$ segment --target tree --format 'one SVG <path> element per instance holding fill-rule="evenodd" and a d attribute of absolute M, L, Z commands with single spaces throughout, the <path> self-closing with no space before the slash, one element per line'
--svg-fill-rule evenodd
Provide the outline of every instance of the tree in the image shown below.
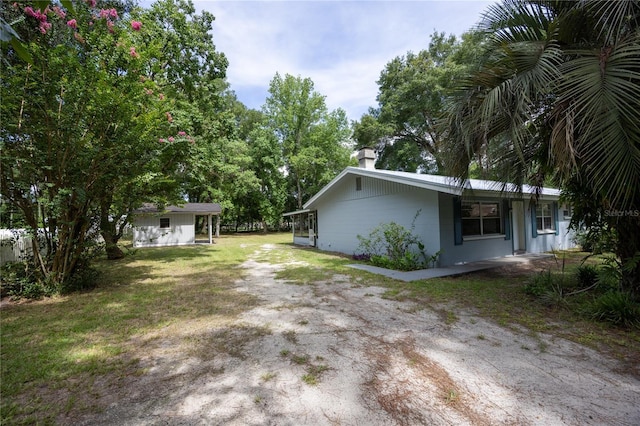
<path fill-rule="evenodd" d="M 191 156 L 181 165 L 179 178 L 182 194 L 192 202 L 218 202 L 222 207 L 224 216 L 237 217 L 244 214 L 248 194 L 258 189 L 259 185 L 252 168 L 252 159 L 246 142 L 241 134 L 236 113 L 238 102 L 225 80 L 228 62 L 223 53 L 217 51 L 211 34 L 215 17 L 207 11 L 197 15 L 193 3 L 185 0 L 160 0 L 141 14 L 146 30 L 138 33 L 141 42 L 147 47 L 144 53 L 147 57 L 145 72 L 174 103 L 171 112 L 172 122 L 192 138 L 193 142 Z"/>
<path fill-rule="evenodd" d="M 314 85 L 311 79 L 287 75 L 283 78 L 277 73 L 270 83 L 269 95 L 263 108 L 268 127 L 276 137 L 281 147 L 287 179 L 289 183 L 290 208 L 301 209 L 304 201 L 327 183 L 349 163 L 350 149 L 350 128 L 344 111 L 340 109 L 328 112 L 323 96 L 314 90 Z"/>
<path fill-rule="evenodd" d="M 573 216 L 574 223 L 603 221 L 617 234 L 616 253 L 623 264 L 623 287 L 640 299 L 640 213 L 640 60 L 640 4 L 637 0 L 606 2 L 588 0 L 577 2 L 505 0 L 487 9 L 481 27 L 488 39 L 481 66 L 461 87 L 462 93 L 452 103 L 447 115 L 447 130 L 451 143 L 446 151 L 451 155 L 445 160 L 449 170 L 458 177 L 467 178 L 470 163 L 475 156 L 489 149 L 497 153 L 490 164 L 503 181 L 540 185 L 549 181 L 563 188 L 567 200 L 582 207 Z"/>
<path fill-rule="evenodd" d="M 0 135 L 2 147 L 1 185 L 3 196 L 20 209 L 31 232 L 45 239 L 45 251 L 33 239 L 34 261 L 43 282 L 52 290 L 62 290 L 85 265 L 87 251 L 93 240 L 90 235 L 100 228 L 100 211 L 120 184 L 129 184 L 160 169 L 148 167 L 173 161 L 188 145 L 186 139 L 179 137 L 171 143 L 160 144 L 157 136 L 170 133 L 162 100 L 151 95 L 156 85 L 139 74 L 139 46 L 131 44 L 128 35 L 138 23 L 124 22 L 115 8 L 97 9 L 89 2 L 75 4 L 74 19 L 67 19 L 65 10 L 57 6 L 38 9 L 22 3 L 4 11 L 6 20 L 14 23 L 16 16 L 26 16 L 15 28 L 31 54 L 32 63 L 24 63 L 9 46 L 2 50 L 6 65 L 3 77 L 1 116 L 3 125 Z"/>
<path fill-rule="evenodd" d="M 441 148 L 446 133 L 437 124 L 443 111 L 445 96 L 458 79 L 477 61 L 475 56 L 482 37 L 478 33 L 470 32 L 464 34 L 461 40 L 452 35 L 447 37 L 444 33 L 433 32 L 428 48 L 416 54 L 409 52 L 404 56 L 396 57 L 386 65 L 379 78 L 378 108 L 372 109 L 362 117 L 354 130 L 358 146 L 372 146 L 378 151 L 378 167 L 383 168 L 410 171 L 420 170 L 435 173 L 442 173 Z"/>

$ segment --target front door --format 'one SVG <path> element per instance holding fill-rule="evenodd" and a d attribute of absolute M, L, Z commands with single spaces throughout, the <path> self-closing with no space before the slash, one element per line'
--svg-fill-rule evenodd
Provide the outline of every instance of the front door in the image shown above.
<path fill-rule="evenodd" d="M 513 247 L 514 253 L 522 253 L 526 252 L 525 225 L 524 201 L 512 201 L 512 219 L 511 223 L 513 224 Z"/>
<path fill-rule="evenodd" d="M 317 224 L 315 212 L 314 214 L 313 212 L 308 214 L 308 218 L 309 240 L 309 245 L 313 247 L 317 246 L 316 245 Z"/>

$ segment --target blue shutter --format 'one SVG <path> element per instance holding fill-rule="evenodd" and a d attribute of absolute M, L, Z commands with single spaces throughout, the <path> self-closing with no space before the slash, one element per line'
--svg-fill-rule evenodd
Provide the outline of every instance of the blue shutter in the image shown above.
<path fill-rule="evenodd" d="M 530 203 L 531 219 L 532 235 L 533 239 L 537 237 L 537 223 L 536 210 L 536 206 L 534 203 Z"/>
<path fill-rule="evenodd" d="M 509 200 L 505 199 L 502 200 L 503 222 L 503 228 L 505 236 L 504 240 L 510 240 L 511 238 L 511 230 L 510 217 Z"/>
<path fill-rule="evenodd" d="M 453 205 L 454 227 L 454 245 L 463 245 L 462 226 L 462 203 L 460 197 L 453 197 Z"/>
<path fill-rule="evenodd" d="M 558 204 L 557 202 L 553 202 L 552 205 L 552 209 L 554 217 L 555 227 L 555 235 L 559 235 L 559 217 Z"/>

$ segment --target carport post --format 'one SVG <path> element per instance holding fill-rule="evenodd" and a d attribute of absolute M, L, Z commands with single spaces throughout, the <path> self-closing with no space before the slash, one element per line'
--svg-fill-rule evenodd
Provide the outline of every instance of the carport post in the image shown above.
<path fill-rule="evenodd" d="M 208 214 L 210 215 L 207 215 L 208 223 L 208 230 L 209 244 L 212 244 L 213 240 L 212 239 L 212 214 Z"/>

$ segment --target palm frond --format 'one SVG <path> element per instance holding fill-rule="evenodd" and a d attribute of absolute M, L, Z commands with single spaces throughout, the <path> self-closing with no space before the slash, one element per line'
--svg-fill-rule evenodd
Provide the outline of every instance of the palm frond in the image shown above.
<path fill-rule="evenodd" d="M 605 46 L 615 44 L 628 35 L 636 32 L 640 24 L 640 2 L 637 0 L 619 0 L 613 1 L 591 0 L 582 0 L 578 6 L 593 14 L 596 20 L 596 28 L 599 38 Z"/>
<path fill-rule="evenodd" d="M 575 140 L 576 154 L 585 170 L 585 175 L 595 187 L 602 188 L 612 204 L 627 207 L 640 201 L 628 198 L 628 186 L 640 183 L 640 100 L 638 96 L 640 92 L 640 65 L 637 60 L 640 55 L 640 43 L 636 40 L 631 40 L 626 43 L 619 44 L 615 49 L 603 49 L 599 51 L 578 51 L 570 52 L 574 58 L 563 65 L 564 79 L 559 88 L 559 103 L 571 104 L 572 123 Z M 554 135 L 560 135 L 558 130 Z"/>

